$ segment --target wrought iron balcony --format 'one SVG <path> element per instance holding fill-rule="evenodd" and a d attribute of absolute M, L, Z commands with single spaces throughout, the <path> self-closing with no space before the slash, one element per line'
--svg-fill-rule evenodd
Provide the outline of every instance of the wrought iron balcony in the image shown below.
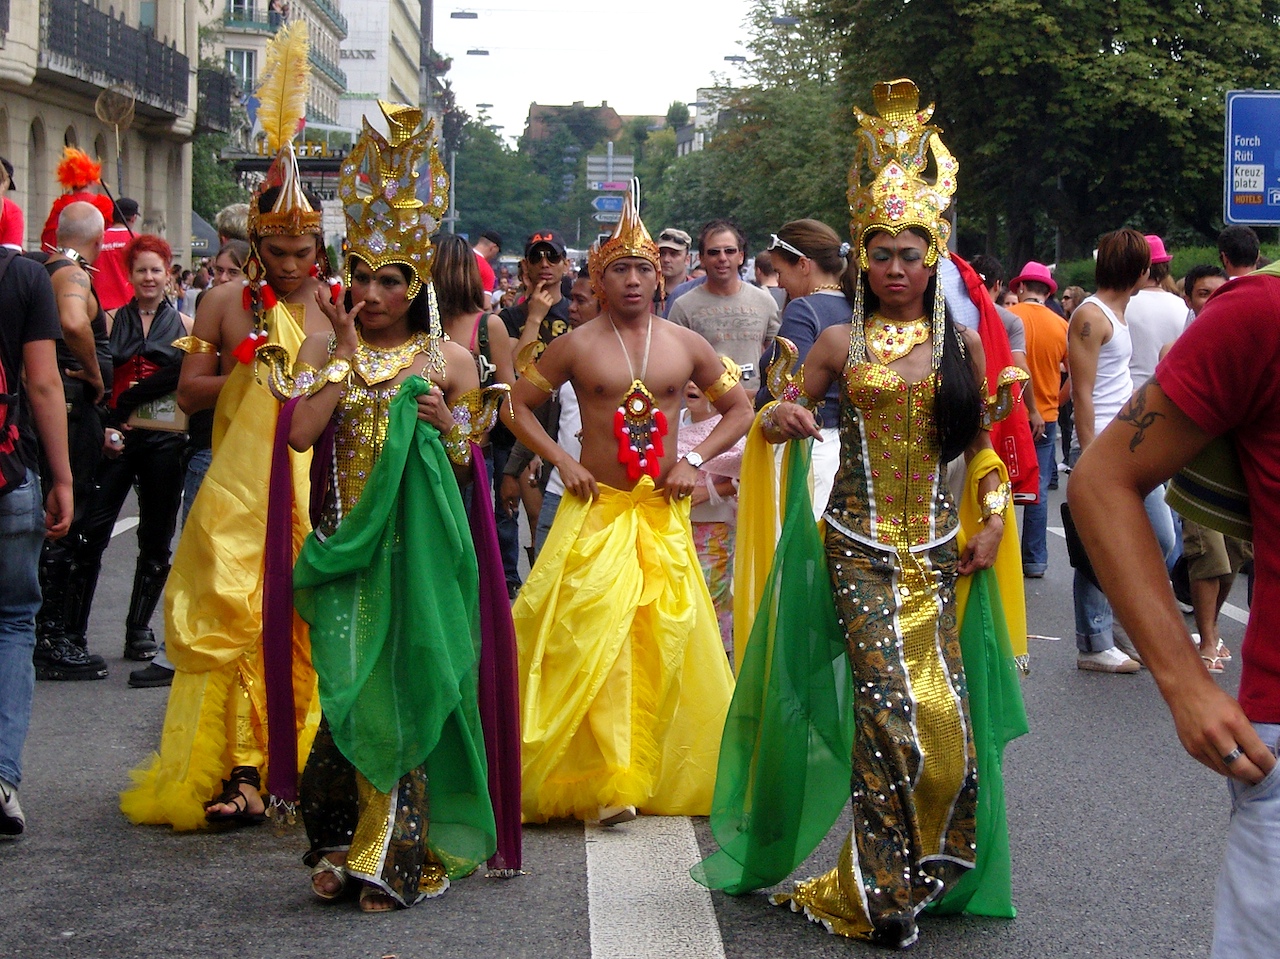
<path fill-rule="evenodd" d="M 182 116 L 187 110 L 190 63 L 186 56 L 149 33 L 130 26 L 110 8 L 105 13 L 96 9 L 86 0 L 40 0 L 41 34 L 38 67 L 58 77 L 64 77 L 94 87 L 123 86 L 136 96 L 138 103 L 175 116 Z"/>
<path fill-rule="evenodd" d="M 8 34 L 10 23 L 10 0 L 0 0 L 0 34 Z"/>
<path fill-rule="evenodd" d="M 273 16 L 269 15 L 266 0 L 256 4 L 253 0 L 226 0 L 225 10 L 222 20 L 224 28 L 251 30 L 273 33 L 284 23 L 278 15 Z"/>
<path fill-rule="evenodd" d="M 197 121 L 202 129 L 225 132 L 231 129 L 231 104 L 235 88 L 235 78 L 226 71 L 203 67 L 198 70 L 198 104 Z"/>
<path fill-rule="evenodd" d="M 347 88 L 347 80 L 345 72 L 325 56 L 312 47 L 309 52 L 309 59 L 312 64 L 328 76 L 344 92 Z"/>
<path fill-rule="evenodd" d="M 346 38 L 348 30 L 348 20 L 340 11 L 336 2 L 332 0 L 312 0 L 313 5 L 317 7 L 331 22 L 341 35 L 341 38 Z"/>

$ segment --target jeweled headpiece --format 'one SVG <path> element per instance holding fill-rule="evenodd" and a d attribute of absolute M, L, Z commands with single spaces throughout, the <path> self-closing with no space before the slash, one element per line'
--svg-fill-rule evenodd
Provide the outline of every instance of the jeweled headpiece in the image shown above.
<path fill-rule="evenodd" d="M 378 101 L 389 126 L 389 137 L 385 138 L 364 119 L 362 132 L 341 166 L 339 196 L 344 206 L 350 255 L 345 268 L 345 283 L 350 286 L 352 255 L 361 258 L 374 271 L 390 264 L 403 264 L 413 272 L 408 293 L 412 300 L 430 279 L 433 254 L 431 240 L 448 205 L 448 178 L 436 148 L 433 120 L 418 131 L 423 115 L 420 108 Z M 419 182 L 423 165 L 428 169 L 425 181 Z"/>
<path fill-rule="evenodd" d="M 278 31 L 266 47 L 263 75 L 255 94 L 259 102 L 258 117 L 266 136 L 268 152 L 276 156 L 259 190 L 251 200 L 248 223 L 251 240 L 273 235 L 298 236 L 308 234 L 323 236 L 322 211 L 313 208 L 305 196 L 292 141 L 305 114 L 310 82 L 309 45 L 307 25 L 304 20 L 296 20 Z M 271 210 L 259 210 L 260 194 L 273 187 L 281 187 Z"/>
<path fill-rule="evenodd" d="M 930 235 L 930 244 L 924 263 L 932 267 L 940 256 L 948 256 L 947 243 L 951 227 L 943 215 L 955 190 L 958 163 L 941 141 L 938 127 L 928 123 L 935 109 L 932 104 L 921 111 L 917 85 L 908 78 L 878 83 L 872 90 L 878 117 L 853 108 L 860 127 L 854 161 L 849 173 L 848 199 L 851 216 L 851 234 L 861 270 L 869 269 L 865 241 L 868 234 L 879 229 L 895 235 L 910 227 L 919 227 Z M 937 175 L 932 183 L 923 177 L 930 151 L 933 155 Z M 864 170 L 870 173 L 871 180 L 863 185 Z"/>
<path fill-rule="evenodd" d="M 592 247 L 588 254 L 588 267 L 593 290 L 603 303 L 602 277 L 608 266 L 619 258 L 630 257 L 642 258 L 653 264 L 658 276 L 659 292 L 661 297 L 663 283 L 658 249 L 642 221 L 639 214 L 640 192 L 639 180 L 633 177 L 630 190 L 625 198 L 620 220 L 610 239 L 601 244 Z"/>

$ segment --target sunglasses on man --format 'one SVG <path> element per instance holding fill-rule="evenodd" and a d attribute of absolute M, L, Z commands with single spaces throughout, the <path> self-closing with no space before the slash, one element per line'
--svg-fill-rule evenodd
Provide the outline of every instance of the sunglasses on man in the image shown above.
<path fill-rule="evenodd" d="M 564 255 L 553 249 L 535 249 L 527 255 L 526 260 L 533 265 L 538 265 L 541 261 L 545 259 L 547 263 L 554 265 L 561 263 L 565 259 Z"/>

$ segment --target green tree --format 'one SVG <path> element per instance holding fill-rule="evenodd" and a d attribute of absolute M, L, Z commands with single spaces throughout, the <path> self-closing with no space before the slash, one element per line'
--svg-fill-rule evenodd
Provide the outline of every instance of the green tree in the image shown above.
<path fill-rule="evenodd" d="M 249 201 L 249 193 L 239 183 L 230 164 L 221 162 L 221 152 L 230 142 L 230 134 L 215 132 L 196 134 L 192 144 L 192 209 L 211 224 L 219 210 L 230 204 Z"/>
<path fill-rule="evenodd" d="M 1272 0 L 1238 3 L 1227 0 L 1141 0 L 1120 4 L 1105 0 L 917 0 L 812 0 L 812 14 L 824 20 L 838 45 L 841 82 L 848 98 L 868 108 L 873 83 L 904 75 L 918 82 L 925 102 L 936 100 L 945 140 L 960 161 L 958 206 L 961 236 L 1017 263 L 1085 254 L 1100 233 L 1130 223 L 1152 230 L 1183 226 L 1211 235 L 1220 222 L 1224 93 L 1235 87 L 1271 88 L 1280 59 L 1280 4 Z"/>
<path fill-rule="evenodd" d="M 675 101 L 670 105 L 666 115 L 666 124 L 667 128 L 674 130 L 678 129 L 686 125 L 690 122 L 690 113 L 687 104 L 679 101 Z"/>
<path fill-rule="evenodd" d="M 530 158 L 509 148 L 499 136 L 480 120 L 471 119 L 461 129 L 461 146 L 455 159 L 455 200 L 459 218 L 454 230 L 475 237 L 488 228 L 498 231 L 514 246 L 543 225 L 543 212 L 549 187 L 546 178 L 536 172 Z"/>

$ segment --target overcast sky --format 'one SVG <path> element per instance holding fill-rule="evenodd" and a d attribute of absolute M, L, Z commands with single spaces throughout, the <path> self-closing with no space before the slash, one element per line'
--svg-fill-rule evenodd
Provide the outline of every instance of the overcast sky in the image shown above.
<path fill-rule="evenodd" d="M 569 104 L 581 100 L 591 107 L 605 100 L 621 114 L 664 115 L 672 101 L 693 102 L 698 87 L 713 85 L 713 73 L 734 83 L 741 78 L 737 64 L 723 60 L 726 55 L 743 55 L 747 35 L 743 25 L 751 0 L 656 0 L 628 6 L 613 0 L 531 0 L 497 0 L 494 6 L 437 1 L 435 5 L 435 47 L 454 61 L 448 75 L 460 107 L 475 117 L 478 103 L 494 104 L 487 112 L 503 137 L 518 137 L 523 131 L 530 103 Z M 453 11 L 475 11 L 476 20 L 451 19 Z M 489 56 L 467 56 L 467 49 L 488 49 Z"/>

